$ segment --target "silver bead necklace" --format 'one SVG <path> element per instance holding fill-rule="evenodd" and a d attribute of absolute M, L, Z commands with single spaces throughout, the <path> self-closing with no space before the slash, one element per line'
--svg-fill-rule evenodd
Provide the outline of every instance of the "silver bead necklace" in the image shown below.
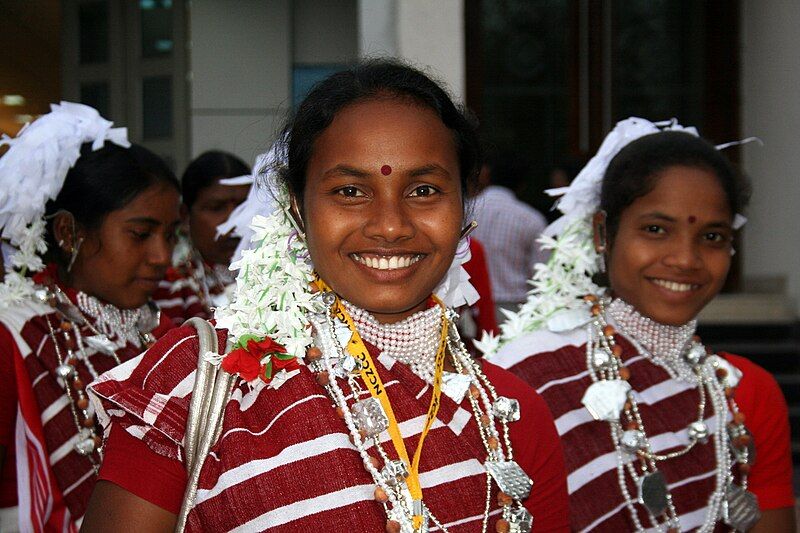
<path fill-rule="evenodd" d="M 139 321 L 145 307 L 134 309 L 125 309 L 121 310 L 112 304 L 104 303 L 98 299 L 78 291 L 77 298 L 78 307 L 84 315 L 91 317 L 95 328 L 113 342 L 119 349 L 129 343 L 137 347 L 141 347 L 142 343 L 139 331 Z"/>
<path fill-rule="evenodd" d="M 747 472 L 753 459 L 750 439 L 727 382 L 727 370 L 721 366 L 718 356 L 707 356 L 705 348 L 692 337 L 696 326 L 694 322 L 678 327 L 665 326 L 640 315 L 633 307 L 622 301 L 586 296 L 593 318 L 588 327 L 587 364 L 593 383 L 605 381 L 619 382 L 630 379 L 630 370 L 621 362 L 622 351 L 614 339 L 615 329 L 605 320 L 608 313 L 618 326 L 624 326 L 626 335 L 645 357 L 665 368 L 673 378 L 679 376 L 697 385 L 700 396 L 697 419 L 686 427 L 690 442 L 681 449 L 667 454 L 657 454 L 652 449 L 633 390 L 628 390 L 625 404 L 619 417 L 608 418 L 617 458 L 617 478 L 628 510 L 637 531 L 646 530 L 638 516 L 637 505 L 642 505 L 647 512 L 652 527 L 659 531 L 680 531 L 680 524 L 675 506 L 663 476 L 656 463 L 685 455 L 696 445 L 713 440 L 716 463 L 715 489 L 709 497 L 705 519 L 698 531 L 711 532 L 720 518 L 734 529 L 748 530 L 760 517 L 755 497 L 747 491 Z M 704 419 L 707 400 L 711 402 L 715 423 L 710 431 Z M 735 484 L 731 468 L 737 462 L 742 473 L 740 485 Z M 639 490 L 635 498 L 627 488 L 626 473 Z M 657 352 L 640 349 L 644 344 Z M 694 375 L 690 380 L 686 375 L 686 368 Z M 733 421 L 728 423 L 729 413 L 733 413 Z"/>

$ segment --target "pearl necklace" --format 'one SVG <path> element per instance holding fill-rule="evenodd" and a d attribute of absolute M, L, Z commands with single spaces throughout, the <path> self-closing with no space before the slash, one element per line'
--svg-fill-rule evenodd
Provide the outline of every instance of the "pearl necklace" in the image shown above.
<path fill-rule="evenodd" d="M 315 331 L 315 346 L 307 351 L 308 367 L 316 374 L 318 383 L 325 388 L 339 415 L 344 421 L 366 469 L 376 483 L 375 499 L 382 504 L 387 515 L 386 531 L 392 533 L 419 533 L 428 531 L 428 521 L 432 522 L 443 532 L 449 531 L 422 501 L 421 513 L 426 517 L 421 529 L 415 529 L 411 518 L 414 512 L 405 479 L 408 475 L 408 466 L 402 461 L 392 460 L 381 443 L 379 436 L 384 426 L 380 419 L 385 417 L 384 411 L 367 413 L 363 407 L 372 398 L 361 381 L 359 363 L 344 350 L 340 333 L 343 325 L 336 323 L 328 309 L 336 301 L 331 292 L 317 296 L 320 312 L 309 314 L 308 318 Z M 482 532 L 487 532 L 491 503 L 492 480 L 496 482 L 500 490 L 496 501 L 502 510 L 502 517 L 497 524 L 498 531 L 513 532 L 529 532 L 533 518 L 521 502 L 529 493 L 531 481 L 514 460 L 507 423 L 519 420 L 519 403 L 515 400 L 500 396 L 483 373 L 478 362 L 470 356 L 453 325 L 459 316 L 449 309 L 446 316 L 448 330 L 447 347 L 457 372 L 470 381 L 468 397 L 482 442 L 487 452 L 486 467 L 486 494 L 482 525 Z M 428 334 L 430 329 L 438 337 L 442 318 L 440 309 L 434 306 L 436 321 L 424 331 L 416 331 L 417 335 Z M 430 323 L 428 316 L 430 309 L 411 316 L 412 322 Z M 359 311 L 351 304 L 342 302 L 348 310 Z M 335 376 L 343 378 L 341 385 Z M 347 385 L 350 391 L 345 391 L 342 385 Z M 424 319 L 415 315 L 425 314 Z"/>
<path fill-rule="evenodd" d="M 692 320 L 682 326 L 672 326 L 659 323 L 641 314 L 631 305 L 617 297 L 606 308 L 606 312 L 620 331 L 628 338 L 632 340 L 638 351 L 666 370 L 673 379 L 690 382 L 697 383 L 697 377 L 692 366 L 683 355 L 689 348 L 696 330 L 697 320 Z"/>
<path fill-rule="evenodd" d="M 635 397 L 628 385 L 622 412 L 605 418 L 610 423 L 612 440 L 616 451 L 618 483 L 637 531 L 646 530 L 639 519 L 636 506 L 642 504 L 646 510 L 653 528 L 675 532 L 681 530 L 677 512 L 663 476 L 658 470 L 656 463 L 685 455 L 698 443 L 705 444 L 709 438 L 713 439 L 717 467 L 715 488 L 708 500 L 706 516 L 699 532 L 712 532 L 720 516 L 729 526 L 748 530 L 760 517 L 755 497 L 747 491 L 747 477 L 753 457 L 750 436 L 743 424 L 744 418 L 733 399 L 733 389 L 727 386 L 727 372 L 717 355 L 707 356 L 699 341 L 689 339 L 695 328 L 694 322 L 675 328 L 662 325 L 642 316 L 631 306 L 620 300 L 612 302 L 591 295 L 584 298 L 591 307 L 593 319 L 588 328 L 587 364 L 594 386 L 604 381 L 617 386 L 630 379 L 630 371 L 621 361 L 622 348 L 614 340 L 616 330 L 604 319 L 613 307 L 616 322 L 626 326 L 628 333 L 642 331 L 645 339 L 633 339 L 663 351 L 657 354 L 641 353 L 650 360 L 663 362 L 666 368 L 678 369 L 678 357 L 683 360 L 681 365 L 691 369 L 700 394 L 697 420 L 688 425 L 689 444 L 680 450 L 661 455 L 653 452 Z M 710 432 L 704 420 L 707 395 L 710 400 L 715 419 L 714 429 Z M 738 463 L 741 475 L 741 485 L 735 485 L 731 468 L 734 462 Z M 626 472 L 640 492 L 635 499 L 627 487 Z M 631 459 L 638 456 L 641 472 Z M 727 424 L 729 412 L 733 413 L 732 422 Z M 665 522 L 659 522 L 658 516 L 666 515 Z"/>
<path fill-rule="evenodd" d="M 113 342 L 119 349 L 129 343 L 141 349 L 142 341 L 139 330 L 139 321 L 143 313 L 149 310 L 147 306 L 134 309 L 120 309 L 111 304 L 104 303 L 97 299 L 82 292 L 77 293 L 77 306 L 83 314 L 93 319 L 94 328 Z"/>
<path fill-rule="evenodd" d="M 379 323 L 372 314 L 346 301 L 341 301 L 355 323 L 362 338 L 379 349 L 381 353 L 409 366 L 414 373 L 428 383 L 432 383 L 435 367 L 435 357 L 439 341 L 439 328 L 441 324 L 441 310 L 436 306 L 416 313 L 397 323 L 387 324 Z"/>

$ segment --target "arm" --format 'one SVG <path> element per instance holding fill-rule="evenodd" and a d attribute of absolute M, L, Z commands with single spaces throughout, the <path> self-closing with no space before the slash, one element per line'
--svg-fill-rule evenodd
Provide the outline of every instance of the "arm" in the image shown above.
<path fill-rule="evenodd" d="M 81 532 L 102 532 L 114 530 L 123 524 L 126 530 L 148 533 L 165 532 L 174 531 L 177 519 L 175 515 L 133 494 L 109 481 L 100 480 L 96 485 L 88 505 L 81 528 Z"/>
<path fill-rule="evenodd" d="M 113 426 L 105 446 L 105 457 L 83 521 L 81 531 L 99 532 L 119 529 L 120 524 L 125 524 L 125 528 L 134 531 L 151 532 L 174 531 L 186 484 L 186 477 L 181 462 L 158 455 L 143 442 L 127 433 L 122 427 Z"/>
<path fill-rule="evenodd" d="M 785 508 L 774 509 L 763 512 L 761 518 L 754 528 L 750 530 L 750 533 L 793 533 L 796 531 L 795 520 L 795 511 L 793 507 L 783 507 Z"/>

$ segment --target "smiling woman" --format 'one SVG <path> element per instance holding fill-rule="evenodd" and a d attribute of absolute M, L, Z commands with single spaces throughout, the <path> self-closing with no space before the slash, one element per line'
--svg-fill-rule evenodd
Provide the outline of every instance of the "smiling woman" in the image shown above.
<path fill-rule="evenodd" d="M 102 457 L 101 434 L 84 387 L 101 373 L 133 357 L 167 330 L 149 298 L 168 267 L 178 220 L 178 182 L 157 155 L 127 142 L 124 129 L 114 129 L 92 109 L 83 105 L 63 103 L 25 129 L 17 138 L 3 141 L 12 146 L 0 161 L 0 188 L 11 193 L 0 207 L 0 221 L 9 254 L 4 285 L 0 285 L 0 478 L 0 530 L 76 530 L 88 502 Z"/>
<path fill-rule="evenodd" d="M 423 532 L 435 526 L 445 531 L 529 531 L 534 515 L 538 531 L 566 530 L 567 518 L 563 459 L 552 420 L 538 395 L 504 370 L 469 357 L 454 326 L 455 312 L 446 305 L 463 305 L 465 290 L 446 290 L 460 285 L 462 257 L 455 255 L 465 221 L 464 192 L 481 165 L 475 128 L 438 85 L 417 70 L 389 61 L 374 61 L 337 73 L 315 87 L 296 111 L 276 149 L 278 182 L 271 185 L 280 208 L 271 217 L 254 217 L 252 248 L 242 254 L 234 303 L 217 311 L 217 336 L 189 327 L 177 330 L 149 350 L 141 361 L 105 375 L 92 387 L 99 415 L 110 430 L 104 467 L 82 529 L 99 532 L 123 523 L 137 531 L 206 530 L 292 530 Z M 216 408 L 197 411 L 205 403 Z"/>
<path fill-rule="evenodd" d="M 565 217 L 554 224 L 553 258 L 535 281 L 537 287 L 521 313 L 504 326 L 505 334 L 492 360 L 521 377 L 542 393 L 555 417 L 567 459 L 572 529 L 584 531 L 642 531 L 654 527 L 672 532 L 691 530 L 712 531 L 722 525 L 740 530 L 793 532 L 793 499 L 787 408 L 777 384 L 767 372 L 742 357 L 708 351 L 694 334 L 698 312 L 722 289 L 731 261 L 733 240 L 749 190 L 718 150 L 690 130 L 671 123 L 665 130 L 639 118 L 619 123 L 598 153 L 566 191 L 559 205 Z M 587 294 L 594 286 L 588 276 L 596 272 L 608 291 Z M 534 308 L 547 308 L 550 315 L 532 313 Z M 590 260 L 599 259 L 600 273 Z"/>

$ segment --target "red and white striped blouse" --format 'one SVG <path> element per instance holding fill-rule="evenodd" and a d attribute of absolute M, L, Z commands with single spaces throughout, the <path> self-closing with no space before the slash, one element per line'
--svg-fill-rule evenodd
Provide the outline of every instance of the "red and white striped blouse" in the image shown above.
<path fill-rule="evenodd" d="M 618 482 L 616 453 L 608 422 L 594 420 L 580 401 L 592 381 L 586 366 L 586 332 L 581 328 L 564 333 L 538 331 L 519 338 L 504 346 L 492 359 L 493 363 L 508 369 L 534 388 L 545 400 L 551 410 L 564 447 L 570 497 L 570 522 L 573 531 L 635 531 Z M 763 369 L 743 358 L 727 354 L 720 354 L 744 373 L 734 396 L 746 419 L 745 423 L 753 435 L 756 448 L 756 462 L 749 476 L 749 489 L 757 495 L 762 510 L 793 506 L 790 444 L 786 403 L 774 379 Z M 631 372 L 630 380 L 653 451 L 661 454 L 688 444 L 687 425 L 696 419 L 700 393 L 690 384 L 672 379 L 664 369 L 641 355 L 625 337 L 618 334 L 615 341 L 623 348 L 622 359 Z M 683 531 L 693 530 L 704 522 L 708 497 L 714 489 L 716 461 L 711 441 L 706 445 L 695 446 L 687 455 L 659 463 L 673 498 Z M 650 524 L 642 506 L 638 505 L 641 524 Z M 633 496 L 637 490 L 629 483 L 628 489 Z"/>
<path fill-rule="evenodd" d="M 383 531 L 387 520 L 382 505 L 374 500 L 374 484 L 349 436 L 346 426 L 307 366 L 277 390 L 262 386 L 251 389 L 245 382 L 238 382 L 225 411 L 222 431 L 201 471 L 197 501 L 187 520 L 188 531 L 253 531 L 270 530 Z M 91 386 L 101 420 L 112 437 L 101 476 L 175 514 L 183 495 L 182 487 L 172 496 L 151 497 L 183 471 L 182 443 L 196 365 L 198 344 L 194 328 L 175 329 L 138 359 L 112 370 Z M 460 406 L 443 395 L 437 419 L 426 440 L 420 467 L 420 479 L 426 503 L 436 517 L 452 531 L 473 531 L 480 528 L 486 497 L 485 451 L 466 399 Z M 483 369 L 500 394 L 520 398 L 522 419 L 510 427 L 516 460 L 535 482 L 525 506 L 533 513 L 537 531 L 564 531 L 567 527 L 566 489 L 561 450 L 551 416 L 541 398 L 511 374 L 487 363 Z M 416 447 L 430 399 L 430 386 L 411 372 L 408 367 L 377 354 L 379 372 L 391 400 L 408 450 Z M 125 446 L 114 449 L 115 433 L 121 431 L 147 444 L 146 453 L 123 457 Z M 118 465 L 129 471 L 159 464 L 133 481 Z M 492 494 L 490 528 L 493 532 L 499 509 Z M 218 330 L 219 348 L 225 348 L 226 331 Z"/>

